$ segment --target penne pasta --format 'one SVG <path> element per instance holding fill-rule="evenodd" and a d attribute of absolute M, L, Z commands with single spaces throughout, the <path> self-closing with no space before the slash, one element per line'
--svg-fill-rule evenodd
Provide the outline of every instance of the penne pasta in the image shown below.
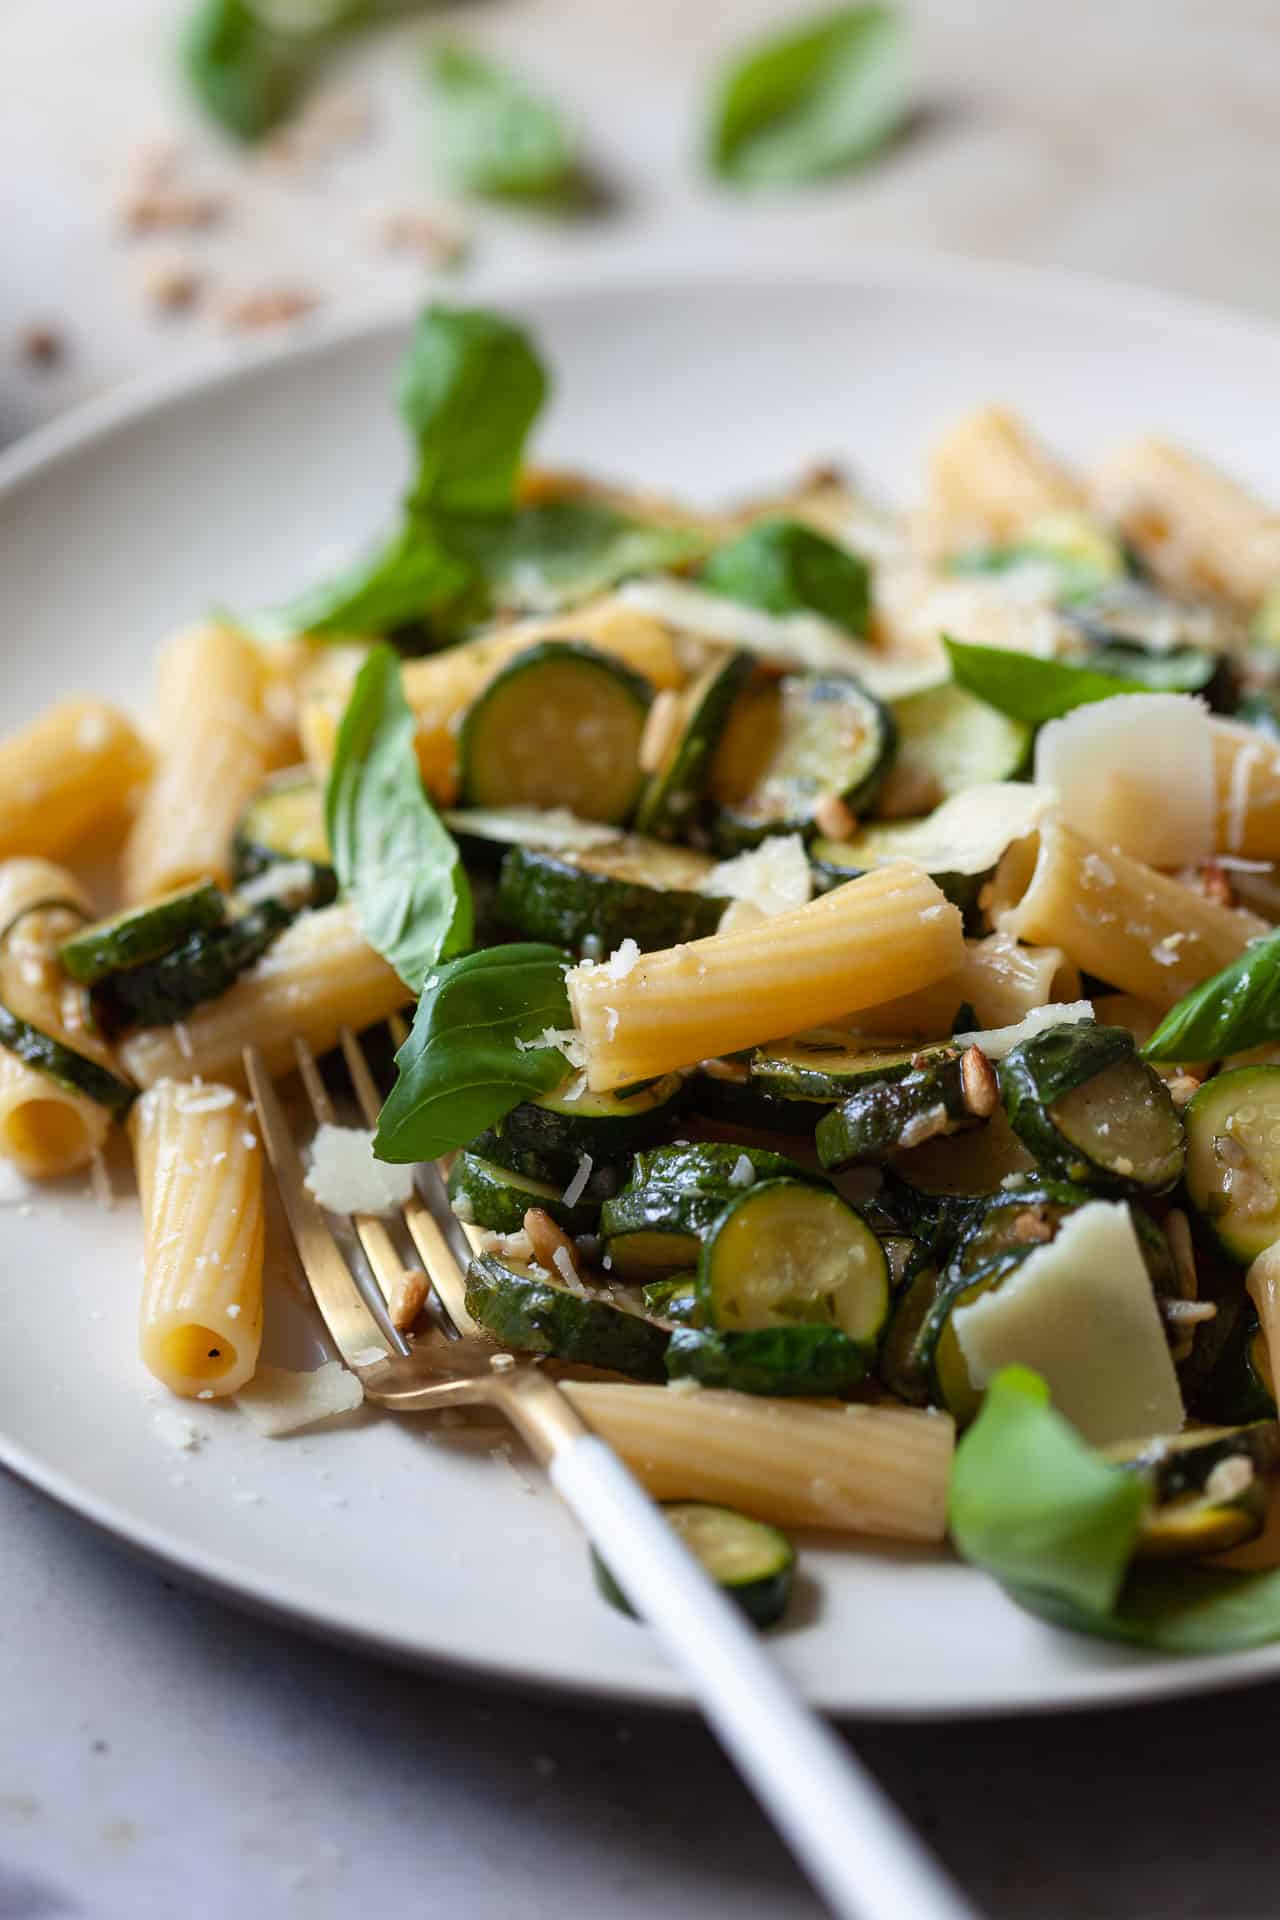
<path fill-rule="evenodd" d="M 1081 970 L 1164 1010 L 1242 953 L 1250 941 L 1269 931 L 1267 923 L 1256 916 L 1219 905 L 1195 888 L 1115 851 L 1103 852 L 1061 823 L 1051 823 L 1009 850 L 997 869 L 990 912 L 998 927 L 1021 940 L 1059 946 Z"/>
<path fill-rule="evenodd" d="M 140 1321 L 141 1357 L 151 1373 L 177 1395 L 226 1397 L 253 1378 L 262 1332 L 264 1232 L 262 1155 L 251 1106 L 229 1087 L 203 1082 L 166 1080 L 155 1085 L 137 1100 L 129 1121 L 143 1217 L 146 1262 Z"/>
<path fill-rule="evenodd" d="M 125 847 L 123 876 L 126 898 L 136 902 L 208 875 L 226 883 L 230 877 L 230 848 L 236 821 L 267 773 L 287 759 L 287 737 L 263 710 L 268 671 L 258 650 L 248 639 L 229 627 L 211 624 L 180 634 L 165 651 L 159 668 L 152 720 L 159 751 L 157 765 Z"/>
<path fill-rule="evenodd" d="M 1255 728 L 1215 717 L 1210 721 L 1217 805 L 1217 847 L 1220 852 L 1258 859 L 1280 859 L 1280 747 Z"/>
<path fill-rule="evenodd" d="M 1040 515 L 1083 505 L 1083 488 L 1032 435 L 1018 416 L 989 404 L 954 421 L 935 442 L 929 454 L 927 508 L 930 520 L 952 548 L 968 541 L 1009 541 Z"/>
<path fill-rule="evenodd" d="M 334 1047 L 344 1026 L 360 1031 L 406 1005 L 410 995 L 392 969 L 366 944 L 352 905 L 339 904 L 304 915 L 283 933 L 266 954 L 223 995 L 196 1008 L 184 1023 L 135 1031 L 121 1044 L 120 1057 L 126 1071 L 144 1088 L 161 1080 L 200 1077 L 243 1085 L 242 1049 L 251 1045 L 261 1049 L 270 1073 L 285 1071 L 294 1063 L 294 1037 L 302 1038 L 317 1054 Z"/>
<path fill-rule="evenodd" d="M 839 1406 L 764 1398 L 716 1389 L 684 1393 L 661 1387 L 566 1381 L 562 1388 L 588 1423 L 612 1446 L 656 1499 L 698 1499 L 740 1506 L 773 1523 L 920 1541 L 939 1541 L 945 1533 L 947 1483 L 954 1443 L 954 1424 L 947 1416 L 890 1406 Z"/>
<path fill-rule="evenodd" d="M 66 854 L 89 834 L 124 818 L 151 766 L 151 754 L 131 723 L 104 701 L 78 697 L 61 703 L 0 744 L 0 859 L 19 854 L 51 857 Z"/>
<path fill-rule="evenodd" d="M 868 873 L 799 908 L 751 927 L 636 957 L 629 965 L 584 963 L 568 975 L 569 996 L 586 1050 L 588 1086 L 604 1091 L 844 1017 L 883 1000 L 886 983 L 899 984 L 907 992 L 956 972 L 964 957 L 960 914 L 923 870 L 904 862 Z"/>
<path fill-rule="evenodd" d="M 1194 593 L 1212 593 L 1251 609 L 1280 575 L 1280 516 L 1232 477 L 1202 457 L 1160 436 L 1148 433 L 1115 447 L 1089 476 L 1089 490 L 1100 511 L 1118 526 L 1151 567 L 1175 587 Z"/>

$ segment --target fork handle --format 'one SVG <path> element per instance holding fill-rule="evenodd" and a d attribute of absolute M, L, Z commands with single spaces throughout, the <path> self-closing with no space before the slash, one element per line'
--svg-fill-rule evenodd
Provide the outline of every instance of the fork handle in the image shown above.
<path fill-rule="evenodd" d="M 741 1616 L 700 1567 L 625 1466 L 600 1438 L 586 1433 L 556 1451 L 548 1466 L 552 1483 L 586 1530 L 622 1588 L 683 1670 L 706 1718 L 836 1915 L 856 1920 L 977 1920 L 976 1912 L 938 1868 L 866 1769 L 799 1698 Z"/>

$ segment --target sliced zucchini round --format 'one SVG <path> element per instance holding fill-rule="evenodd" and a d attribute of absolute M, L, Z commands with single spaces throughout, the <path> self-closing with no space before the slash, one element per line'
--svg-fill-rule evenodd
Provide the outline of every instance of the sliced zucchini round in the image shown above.
<path fill-rule="evenodd" d="M 921 1332 L 936 1302 L 940 1286 L 940 1273 L 935 1261 L 926 1248 L 915 1263 L 894 1301 L 877 1357 L 877 1371 L 884 1387 L 910 1405 L 925 1405 L 928 1401 L 930 1384 L 920 1345 Z"/>
<path fill-rule="evenodd" d="M 325 822 L 325 789 L 309 767 L 290 768 L 272 778 L 252 799 L 237 825 L 232 844 L 232 874 L 237 885 L 254 880 L 275 866 L 304 864 L 312 870 L 308 904 L 319 907 L 330 903 L 337 895 L 337 879 L 331 861 Z"/>
<path fill-rule="evenodd" d="M 618 1295 L 599 1296 L 577 1291 L 490 1254 L 477 1254 L 469 1265 L 465 1295 L 466 1312 L 500 1345 L 516 1351 L 542 1353 L 569 1362 L 616 1371 L 641 1380 L 661 1380 L 668 1334 L 651 1320 L 621 1304 Z"/>
<path fill-rule="evenodd" d="M 579 853 L 618 841 L 622 830 L 601 822 L 580 820 L 564 808 L 543 808 L 519 806 L 510 808 L 456 809 L 444 812 L 442 818 L 459 847 L 467 867 L 497 867 L 508 849 L 517 845 L 552 852 Z"/>
<path fill-rule="evenodd" d="M 1238 650 L 1243 637 L 1237 624 L 1224 608 L 1211 603 L 1181 600 L 1140 580 L 1130 578 L 1113 581 L 1071 608 L 1070 617 L 1097 647 L 1121 644 L 1146 651 L 1149 657 L 1168 657 L 1179 650 L 1194 649 L 1216 657 Z"/>
<path fill-rule="evenodd" d="M 652 693 L 649 683 L 620 661 L 581 643 L 548 641 L 516 656 L 483 690 L 464 717 L 458 741 L 463 806 L 495 808 L 514 806 L 566 808 L 582 819 L 618 823 L 631 817 L 643 785 L 638 752 Z"/>
<path fill-rule="evenodd" d="M 223 926 L 227 915 L 227 900 L 218 886 L 210 880 L 181 888 L 77 930 L 58 947 L 58 957 L 65 971 L 80 984 L 93 985 L 111 974 L 156 959 L 193 936 Z"/>
<path fill-rule="evenodd" d="M 949 1277 L 976 1273 L 1006 1253 L 1030 1250 L 1053 1239 L 1065 1218 L 1095 1197 L 1085 1188 L 1066 1182 L 1038 1180 L 1010 1190 L 998 1190 L 974 1206 L 957 1238 L 948 1267 Z"/>
<path fill-rule="evenodd" d="M 641 1293 L 646 1313 L 652 1317 L 673 1325 L 699 1325 L 696 1283 L 696 1273 L 688 1272 L 649 1282 L 642 1286 Z"/>
<path fill-rule="evenodd" d="M 636 1154 L 628 1184 L 601 1209 L 600 1228 L 614 1271 L 636 1278 L 693 1267 L 698 1261 L 704 1236 L 725 1208 L 756 1183 L 785 1176 L 805 1181 L 812 1177 L 785 1156 L 768 1150 L 713 1143 L 684 1146 L 667 1146 Z"/>
<path fill-rule="evenodd" d="M 134 1087 L 95 1061 L 81 1054 L 0 1005 L 0 1044 L 27 1065 L 38 1070 L 69 1092 L 83 1096 L 117 1116 L 126 1112 L 136 1095 Z"/>
<path fill-rule="evenodd" d="M 713 662 L 683 696 L 683 718 L 661 764 L 648 780 L 636 816 L 637 831 L 659 840 L 683 838 L 696 818 L 709 785 L 714 757 L 736 701 L 755 673 L 756 663 L 753 655 L 739 651 Z"/>
<path fill-rule="evenodd" d="M 196 1005 L 221 996 L 260 958 L 295 917 L 295 910 L 278 900 L 265 899 L 226 925 L 191 935 L 177 947 L 157 959 L 108 976 L 93 989 L 94 1006 L 103 1027 L 110 1033 L 131 1026 L 161 1026 L 182 1020 Z"/>
<path fill-rule="evenodd" d="M 811 1138 L 817 1121 L 830 1109 L 830 1102 L 804 1099 L 781 1099 L 764 1090 L 752 1077 L 746 1059 L 705 1059 L 686 1083 L 688 1105 L 693 1113 L 730 1128 L 769 1132 L 787 1136 Z"/>
<path fill-rule="evenodd" d="M 938 1190 L 909 1181 L 892 1167 L 884 1172 L 880 1199 L 898 1224 L 913 1236 L 930 1255 L 946 1260 L 975 1211 L 989 1196 L 989 1188 L 977 1191 Z"/>
<path fill-rule="evenodd" d="M 876 1235 L 854 1208 L 833 1191 L 801 1179 L 785 1178 L 764 1179 L 729 1203 L 704 1238 L 698 1264 L 698 1298 L 704 1318 L 714 1328 L 742 1334 L 800 1326 L 835 1328 L 856 1347 L 872 1351 L 888 1315 L 890 1292 L 888 1262 Z"/>
<path fill-rule="evenodd" d="M 712 772 L 711 790 L 719 805 L 713 830 L 717 845 L 729 854 L 754 846 L 772 833 L 813 832 L 816 812 L 825 800 L 841 800 L 853 811 L 869 802 L 889 766 L 895 748 L 895 728 L 890 712 L 851 676 L 833 674 L 796 674 L 783 676 L 755 695 L 748 694 L 750 727 L 759 753 L 744 787 L 744 742 L 730 726 Z"/>
<path fill-rule="evenodd" d="M 538 1151 L 576 1156 L 584 1152 L 601 1161 L 618 1161 L 641 1147 L 652 1145 L 663 1136 L 679 1110 L 683 1088 L 679 1075 L 665 1076 L 630 1096 L 583 1091 L 572 1097 L 562 1089 L 515 1106 L 501 1123 L 501 1132 L 513 1145 Z"/>
<path fill-rule="evenodd" d="M 664 1516 L 707 1574 L 758 1628 L 774 1625 L 784 1613 L 794 1581 L 795 1551 L 781 1530 L 727 1507 L 697 1502 L 664 1502 Z M 638 1616 L 601 1557 L 592 1549 L 592 1566 L 598 1589 L 608 1602 L 633 1618 Z"/>
<path fill-rule="evenodd" d="M 472 1155 L 520 1176 L 563 1189 L 581 1165 L 581 1155 L 579 1151 L 529 1148 L 495 1128 L 486 1130 L 470 1142 L 466 1150 Z M 627 1165 L 603 1160 L 592 1154 L 593 1163 L 583 1197 L 585 1201 L 597 1206 L 618 1191 L 627 1176 Z"/>
<path fill-rule="evenodd" d="M 501 1233 L 515 1233 L 522 1230 L 525 1212 L 534 1207 L 546 1212 L 564 1231 L 574 1236 L 594 1233 L 601 1205 L 583 1198 L 571 1205 L 563 1200 L 564 1182 L 556 1183 L 521 1175 L 464 1150 L 456 1158 L 449 1175 L 448 1192 L 455 1214 L 464 1221 Z"/>
<path fill-rule="evenodd" d="M 1246 1265 L 1280 1237 L 1280 1066 L 1260 1065 L 1229 1070 L 1205 1082 L 1184 1109 L 1187 1148 L 1186 1181 L 1190 1201 L 1230 1260 Z"/>
<path fill-rule="evenodd" d="M 974 1387 L 953 1324 L 953 1313 L 999 1285 L 1032 1251 L 1031 1246 L 1004 1252 L 982 1268 L 964 1275 L 945 1274 L 933 1303 L 922 1322 L 913 1356 L 914 1363 L 928 1380 L 928 1401 L 950 1412 L 960 1426 L 966 1425 L 977 1416 L 983 1393 Z"/>
<path fill-rule="evenodd" d="M 840 1102 L 869 1087 L 899 1081 L 942 1058 L 952 1059 L 956 1050 L 948 1045 L 930 1046 L 854 1036 L 838 1030 L 816 1029 L 753 1051 L 750 1062 L 750 1078 L 766 1092 L 780 1098 Z"/>
<path fill-rule="evenodd" d="M 1182 1173 L 1185 1151 L 1183 1124 L 1164 1081 L 1137 1053 L 1132 1035 L 1126 1028 L 1067 1025 L 1047 1029 L 1018 1045 L 1001 1061 L 999 1077 L 1003 1106 L 1012 1127 L 1047 1170 L 1080 1185 L 1103 1191 L 1161 1193 L 1171 1187 Z"/>
<path fill-rule="evenodd" d="M 704 1386 L 762 1395 L 818 1397 L 843 1394 L 859 1384 L 868 1370 L 868 1349 L 834 1327 L 798 1324 L 741 1332 L 677 1325 L 666 1350 L 666 1371 L 669 1379 L 694 1379 Z"/>
<path fill-rule="evenodd" d="M 881 790 L 875 810 L 884 818 L 914 817 L 928 813 L 950 796 L 980 783 L 1012 780 L 1023 770 L 1031 750 L 1032 730 L 956 686 L 948 683 L 905 696 L 891 703 L 897 734 L 897 752 L 892 769 Z"/>
<path fill-rule="evenodd" d="M 982 1117 L 971 1112 L 965 1092 L 961 1049 L 945 1045 L 926 1050 L 923 1065 L 897 1077 L 870 1080 L 818 1122 L 815 1139 L 820 1161 L 830 1171 L 858 1164 L 880 1164 L 899 1151 L 980 1123 Z"/>
<path fill-rule="evenodd" d="M 707 855 L 633 835 L 608 845 L 575 853 L 512 847 L 503 858 L 496 906 L 499 920 L 529 938 L 541 940 L 601 958 L 630 937 L 646 952 L 714 935 L 728 902 L 698 890 L 715 863 Z"/>
<path fill-rule="evenodd" d="M 1111 1448 L 1106 1455 L 1119 1467 L 1142 1476 L 1150 1485 L 1152 1504 L 1142 1518 L 1136 1551 L 1144 1559 L 1194 1558 L 1225 1551 L 1259 1535 L 1265 1522 L 1274 1478 L 1280 1463 L 1280 1427 L 1273 1419 L 1261 1419 L 1242 1426 L 1202 1428 L 1145 1442 L 1138 1448 Z"/>

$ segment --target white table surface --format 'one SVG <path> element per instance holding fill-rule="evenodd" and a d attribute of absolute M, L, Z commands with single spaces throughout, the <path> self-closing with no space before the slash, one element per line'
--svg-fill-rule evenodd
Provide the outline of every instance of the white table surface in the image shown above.
<path fill-rule="evenodd" d="M 353 1906 L 472 1920 L 809 1915 L 816 1905 L 697 1724 L 501 1698 L 319 1645 L 185 1591 L 0 1475 L 0 1920 L 76 1914 L 95 1920 L 349 1919 Z M 525 268 L 631 238 L 685 260 L 724 245 L 766 251 L 785 243 L 849 258 L 868 247 L 927 246 L 1154 282 L 1280 314 L 1280 171 L 1274 159 L 1280 16 L 1265 0 L 1080 0 L 1069 10 L 1037 0 L 917 0 L 922 113 L 913 138 L 872 175 L 813 194 L 748 207 L 708 186 L 690 165 L 698 104 L 716 50 L 761 21 L 807 10 L 778 0 L 493 0 L 428 16 L 535 70 L 580 112 L 592 154 L 620 197 L 611 219 L 566 227 L 489 212 L 470 221 L 476 266 Z M 434 283 L 370 238 L 378 213 L 431 198 L 413 64 L 424 21 L 386 33 L 345 69 L 376 107 L 370 139 L 302 183 L 248 167 L 192 125 L 165 61 L 179 7 L 170 0 L 0 0 L 0 442 L 133 373 L 179 360 L 214 336 L 229 301 L 257 290 L 304 287 L 333 308 Z M 1280 1688 L 1211 1701 L 1057 1721 L 856 1730 L 859 1748 L 986 1911 L 1002 1920 L 1263 1920 L 1280 1906 L 1280 1833 L 1273 1786 Z M 112 228 L 111 201 L 136 139 L 175 128 L 189 144 L 189 178 L 227 196 L 227 218 L 205 237 L 124 243 Z M 192 314 L 158 321 L 133 290 L 147 264 L 178 257 L 205 275 L 208 297 Z M 63 364 L 40 372 L 19 360 L 18 334 L 38 321 L 66 337 Z"/>

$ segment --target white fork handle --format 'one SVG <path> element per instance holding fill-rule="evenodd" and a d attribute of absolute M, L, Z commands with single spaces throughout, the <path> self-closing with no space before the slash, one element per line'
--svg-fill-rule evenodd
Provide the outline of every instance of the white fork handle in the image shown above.
<path fill-rule="evenodd" d="M 834 1913 L 846 1920 L 977 1920 L 976 1911 L 935 1865 L 879 1786 L 823 1722 L 801 1702 L 748 1625 L 684 1547 L 653 1502 L 611 1450 L 595 1435 L 585 1435 L 557 1452 L 548 1468 L 553 1484 L 584 1527 L 623 1589 L 682 1669 L 709 1722 Z"/>

